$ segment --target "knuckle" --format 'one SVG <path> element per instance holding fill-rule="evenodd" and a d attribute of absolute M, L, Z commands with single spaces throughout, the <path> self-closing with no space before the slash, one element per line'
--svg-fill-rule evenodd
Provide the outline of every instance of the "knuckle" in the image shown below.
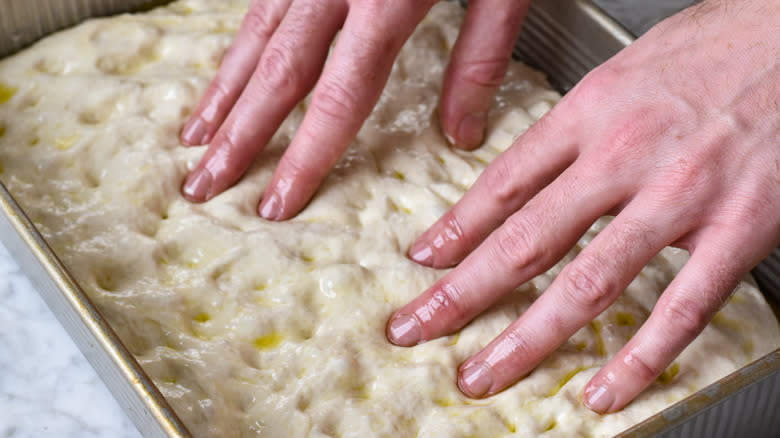
<path fill-rule="evenodd" d="M 270 2 L 258 1 L 253 1 L 244 18 L 242 25 L 251 36 L 256 39 L 261 41 L 268 40 L 278 26 L 280 21 L 280 17 L 268 8 Z"/>
<path fill-rule="evenodd" d="M 664 368 L 663 366 L 650 362 L 642 356 L 632 351 L 630 352 L 624 357 L 623 362 L 630 372 L 642 382 L 650 382 L 663 372 Z"/>
<path fill-rule="evenodd" d="M 433 4 L 436 0 L 426 0 L 422 1 L 416 0 L 355 0 L 366 14 L 371 17 L 380 17 L 397 16 L 408 17 L 410 13 L 419 10 L 423 10 Z"/>
<path fill-rule="evenodd" d="M 354 116 L 359 104 L 358 98 L 355 91 L 345 86 L 342 82 L 335 79 L 323 79 L 319 84 L 312 97 L 312 102 L 310 111 L 322 118 L 325 122 L 344 121 Z"/>
<path fill-rule="evenodd" d="M 697 193 L 704 194 L 709 191 L 718 188 L 710 183 L 713 179 L 710 174 L 712 170 L 709 165 L 701 161 L 693 154 L 687 157 L 681 157 L 671 164 L 663 171 L 660 174 L 655 187 L 660 201 L 665 203 L 674 205 L 689 202 L 696 199 L 690 195 Z"/>
<path fill-rule="evenodd" d="M 499 7 L 491 10 L 491 29 L 495 34 L 505 36 L 515 34 L 522 24 L 523 15 L 519 8 Z"/>
<path fill-rule="evenodd" d="M 463 296 L 455 286 L 446 282 L 440 287 L 436 288 L 429 300 L 429 311 L 434 315 L 446 315 L 446 319 L 459 325 L 467 321 L 470 315 L 467 304 L 463 302 Z"/>
<path fill-rule="evenodd" d="M 772 197 L 777 198 L 776 191 L 767 190 L 752 192 L 747 192 L 743 190 L 737 190 L 724 201 L 719 209 L 719 216 L 724 217 L 722 223 L 726 228 L 745 235 L 755 232 L 756 225 L 780 231 L 780 216 L 775 213 L 780 210 L 780 204 Z"/>
<path fill-rule="evenodd" d="M 570 264 L 562 274 L 564 281 L 563 293 L 565 301 L 572 303 L 579 309 L 595 313 L 608 305 L 615 287 L 611 276 L 606 273 L 598 258 L 581 253 L 577 260 Z"/>
<path fill-rule="evenodd" d="M 691 339 L 697 335 L 702 330 L 709 320 L 708 314 L 699 303 L 689 298 L 682 296 L 676 295 L 661 304 L 661 315 L 664 321 L 668 323 L 669 327 L 674 327 L 675 331 L 681 333 L 686 339 Z"/>
<path fill-rule="evenodd" d="M 261 58 L 255 73 L 260 83 L 264 84 L 269 91 L 277 91 L 281 89 L 288 90 L 296 90 L 300 87 L 301 81 L 299 72 L 292 57 L 292 51 L 284 47 L 274 45 L 267 47 Z"/>
<path fill-rule="evenodd" d="M 497 259 L 512 271 L 516 272 L 521 271 L 538 262 L 541 254 L 538 246 L 534 242 L 532 231 L 533 227 L 531 222 L 523 218 L 513 217 L 507 220 L 497 233 L 496 247 L 498 252 Z"/>
<path fill-rule="evenodd" d="M 251 163 L 251 159 L 257 151 L 250 144 L 241 144 L 228 129 L 227 132 L 218 132 L 214 139 L 209 147 L 209 153 L 214 148 L 213 154 L 210 160 L 206 165 L 212 173 L 214 178 L 214 184 L 218 193 L 226 189 L 234 183 L 243 173 Z M 220 162 L 218 167 L 213 166 L 213 162 Z M 211 167 L 208 163 L 212 163 Z"/>
<path fill-rule="evenodd" d="M 412 0 L 405 0 L 401 1 L 397 0 L 353 0 L 365 9 L 376 12 L 376 13 L 385 12 L 391 9 L 403 8 L 407 10 L 414 8 L 421 4 L 424 5 L 431 5 L 437 2 L 439 0 L 426 0 L 422 1 Z"/>
<path fill-rule="evenodd" d="M 520 362 L 526 361 L 530 358 L 538 356 L 538 352 L 529 340 L 536 338 L 533 336 L 520 326 L 514 326 L 505 333 L 502 343 L 507 347 L 506 351 L 512 352 L 509 356 L 510 360 L 514 360 Z M 525 367 L 520 367 L 523 372 Z"/>
<path fill-rule="evenodd" d="M 211 86 L 213 95 L 219 99 L 223 99 L 224 98 L 236 93 L 234 92 L 226 81 L 225 78 L 218 74 L 215 78 L 210 85 Z"/>
<path fill-rule="evenodd" d="M 462 221 L 459 219 L 458 214 L 452 209 L 445 213 L 437 223 L 436 236 L 433 241 L 433 245 L 434 249 L 440 249 L 446 246 L 450 243 L 456 242 L 468 245 L 470 242 L 469 236 L 461 225 Z"/>
<path fill-rule="evenodd" d="M 509 57 L 499 57 L 501 58 L 484 59 L 464 60 L 457 64 L 457 75 L 464 81 L 479 86 L 492 88 L 497 87 L 502 83 L 509 65 Z"/>
<path fill-rule="evenodd" d="M 648 115 L 636 111 L 631 117 L 619 124 L 613 129 L 611 137 L 605 144 L 611 156 L 623 157 L 629 154 L 632 149 L 646 141 L 647 133 L 646 124 L 644 120 Z"/>
<path fill-rule="evenodd" d="M 586 75 L 570 92 L 567 96 L 578 109 L 583 109 L 592 108 L 604 100 L 606 95 L 615 85 L 621 77 L 621 72 L 613 64 L 608 62 L 600 66 Z"/>
<path fill-rule="evenodd" d="M 360 0 L 360 6 L 364 8 L 365 10 L 370 11 L 375 14 L 380 14 L 393 4 L 396 2 L 389 0 Z"/>
<path fill-rule="evenodd" d="M 210 83 L 196 110 L 200 117 L 206 122 L 211 124 L 215 124 L 217 128 L 224 119 L 237 98 L 237 90 L 232 89 L 219 72 Z"/>
<path fill-rule="evenodd" d="M 293 181 L 297 181 L 301 175 L 304 175 L 310 172 L 311 166 L 307 166 L 303 163 L 307 163 L 306 158 L 302 158 L 291 149 L 286 153 L 284 154 L 280 160 L 277 173 L 282 172 L 284 174 L 280 181 L 285 181 L 285 184 L 289 185 Z M 286 188 L 289 189 L 289 187 L 281 187 L 282 189 Z"/>
<path fill-rule="evenodd" d="M 658 133 L 664 131 L 656 117 L 650 110 L 643 108 L 637 108 L 613 126 L 609 135 L 601 145 L 597 147 L 593 157 L 594 164 L 601 168 L 614 169 L 630 168 L 627 165 L 639 159 L 639 155 L 646 153 L 642 146 L 653 142 Z"/>
<path fill-rule="evenodd" d="M 395 30 L 389 29 L 382 31 L 378 27 L 367 30 L 360 30 L 354 29 L 350 31 L 349 36 L 354 47 L 352 55 L 354 59 L 353 65 L 353 69 L 350 73 L 370 81 L 376 80 L 382 66 L 391 62 L 392 57 L 384 57 L 383 54 L 392 53 L 396 52 L 396 45 L 400 42 Z"/>
<path fill-rule="evenodd" d="M 614 231 L 614 237 L 609 240 L 602 251 L 605 254 L 616 254 L 618 258 L 622 254 L 626 254 L 634 248 L 638 248 L 642 250 L 651 250 L 656 246 L 655 242 L 659 240 L 659 233 L 643 219 L 638 217 L 634 217 L 624 221 Z"/>
<path fill-rule="evenodd" d="M 500 204 L 513 204 L 517 199 L 521 198 L 523 191 L 519 184 L 516 183 L 515 176 L 515 171 L 507 160 L 499 157 L 484 171 L 484 183 L 492 197 Z"/>
<path fill-rule="evenodd" d="M 296 35 L 308 37 L 314 35 L 315 31 L 314 26 L 319 22 L 321 17 L 328 13 L 334 13 L 333 5 L 328 2 L 307 1 L 305 2 L 296 2 L 294 8 L 295 14 L 288 14 L 285 18 L 285 26 L 288 19 L 291 25 L 287 28 L 289 33 L 292 28 Z"/>
<path fill-rule="evenodd" d="M 237 99 L 240 90 L 232 87 L 221 72 L 219 72 L 211 82 L 205 96 L 208 96 L 208 101 L 201 101 L 199 108 L 201 117 L 209 123 L 218 123 L 226 117 L 230 109 Z"/>
<path fill-rule="evenodd" d="M 696 160 L 696 157 L 692 157 L 693 159 L 680 158 L 669 168 L 664 178 L 672 188 L 676 190 L 681 190 L 688 191 L 703 185 L 707 185 L 707 179 L 708 166 Z"/>
<path fill-rule="evenodd" d="M 222 131 L 219 136 L 214 138 L 213 144 L 217 144 L 221 155 L 226 156 L 234 156 L 239 150 L 240 146 L 239 138 L 236 138 L 236 134 L 235 130 L 229 129 L 225 129 L 223 133 Z"/>

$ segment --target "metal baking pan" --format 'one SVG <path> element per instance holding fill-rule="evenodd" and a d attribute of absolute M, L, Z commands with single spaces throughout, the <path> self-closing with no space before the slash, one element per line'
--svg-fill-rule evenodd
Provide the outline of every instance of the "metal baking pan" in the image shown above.
<path fill-rule="evenodd" d="M 148 437 L 190 437 L 190 433 L 140 366 L 50 248 L 4 186 L 0 182 L 0 238 L 142 434 Z M 777 437 L 780 426 L 780 348 L 624 432 L 618 437 L 727 437 L 732 436 Z M 552 84 L 562 92 L 568 91 L 587 73 L 633 41 L 634 36 L 588 0 L 546 0 L 532 5 L 514 55 L 547 73 Z M 57 30 L 73 25 L 86 18 L 148 8 L 167 2 L 156 0 L 3 0 L 0 17 L 0 57 L 6 56 Z M 757 281 L 780 319 L 780 249 L 753 271 Z"/>

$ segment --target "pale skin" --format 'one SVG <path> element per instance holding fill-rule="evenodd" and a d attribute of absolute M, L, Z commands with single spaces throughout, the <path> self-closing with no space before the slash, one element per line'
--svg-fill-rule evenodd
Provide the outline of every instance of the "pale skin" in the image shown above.
<path fill-rule="evenodd" d="M 739 279 L 780 243 L 780 38 L 780 3 L 773 0 L 707 1 L 663 21 L 634 44 L 592 72 L 487 168 L 472 189 L 410 247 L 409 257 L 426 267 L 456 267 L 412 302 L 397 310 L 388 320 L 387 338 L 396 345 L 410 346 L 458 331 L 503 295 L 555 264 L 597 218 L 608 213 L 616 219 L 562 271 L 545 293 L 511 326 L 458 368 L 458 385 L 467 396 L 487 397 L 523 378 L 551 352 L 613 302 L 645 264 L 667 244 L 689 250 L 691 259 L 664 292 L 643 327 L 583 388 L 583 403 L 602 414 L 620 410 L 650 384 L 697 335 L 728 298 Z M 184 184 L 183 193 L 192 201 L 203 202 L 227 189 L 239 179 L 292 107 L 312 89 L 312 106 L 278 166 L 257 210 L 265 219 L 286 220 L 299 212 L 346 148 L 379 97 L 395 55 L 433 1 L 256 0 L 221 68 L 182 133 L 183 144 L 210 144 L 206 154 Z M 473 0 L 445 76 L 440 108 L 442 129 L 456 148 L 478 148 L 484 134 L 484 118 L 503 75 L 528 5 L 526 1 Z M 324 62 L 331 39 L 343 29 L 328 64 Z"/>

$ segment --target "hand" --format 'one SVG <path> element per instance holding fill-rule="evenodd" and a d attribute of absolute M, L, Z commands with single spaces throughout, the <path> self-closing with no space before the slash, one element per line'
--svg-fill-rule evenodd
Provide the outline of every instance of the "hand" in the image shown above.
<path fill-rule="evenodd" d="M 188 145 L 211 143 L 209 149 L 183 185 L 183 196 L 194 202 L 204 202 L 232 186 L 243 174 L 297 102 L 303 99 L 313 87 L 311 104 L 301 125 L 281 160 L 259 207 L 259 214 L 267 219 L 280 220 L 290 218 L 302 209 L 353 138 L 379 98 L 397 53 L 436 0 L 391 0 L 255 0 L 251 5 L 233 45 L 226 54 L 218 73 L 181 133 L 181 141 Z M 529 0 L 475 0 L 469 8 L 446 75 L 442 101 L 442 122 L 449 139 L 463 147 L 475 147 L 482 141 L 486 113 L 496 89 L 503 79 Z M 330 59 L 325 64 L 331 42 L 341 27 L 341 32 Z"/>
<path fill-rule="evenodd" d="M 442 268 L 460 264 L 412 302 L 398 310 L 388 321 L 387 336 L 396 345 L 409 346 L 457 331 L 502 296 L 555 264 L 599 216 L 609 214 L 617 216 L 560 274 L 540 298 L 497 338 L 459 367 L 458 384 L 464 393 L 474 398 L 495 394 L 523 377 L 569 337 L 608 307 L 655 254 L 668 244 L 689 250 L 690 260 L 663 293 L 642 329 L 587 384 L 582 395 L 586 406 L 599 413 L 618 411 L 646 388 L 699 333 L 726 300 L 738 281 L 780 242 L 780 44 L 776 32 L 780 17 L 780 3 L 770 0 L 740 2 L 738 6 L 710 0 L 662 22 L 634 44 L 592 72 L 552 110 L 496 159 L 458 203 L 417 240 L 408 254 L 420 264 Z"/>

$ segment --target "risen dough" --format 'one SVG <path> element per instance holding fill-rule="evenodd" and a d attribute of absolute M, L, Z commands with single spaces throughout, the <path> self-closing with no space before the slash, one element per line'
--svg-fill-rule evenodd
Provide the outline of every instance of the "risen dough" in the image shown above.
<path fill-rule="evenodd" d="M 684 255 L 668 249 L 655 258 L 614 305 L 580 331 L 522 381 L 490 399 L 477 401 L 464 398 L 455 385 L 455 368 L 519 316 L 559 272 L 561 264 L 525 285 L 457 334 L 412 348 L 398 348 L 388 344 L 383 333 L 387 317 L 444 273 L 414 264 L 403 255 L 412 241 L 464 193 L 489 161 L 558 100 L 540 74 L 514 63 L 491 113 L 486 145 L 471 154 L 448 147 L 438 127 L 436 110 L 441 77 L 460 22 L 460 10 L 452 4 L 437 5 L 403 50 L 374 113 L 309 206 L 298 217 L 283 223 L 267 223 L 255 214 L 257 198 L 304 113 L 305 103 L 295 109 L 245 178 L 236 186 L 204 205 L 188 204 L 179 194 L 180 183 L 204 150 L 178 144 L 177 131 L 205 88 L 242 17 L 245 1 L 186 0 L 145 14 L 94 20 L 51 37 L 0 64 L 0 176 L 190 429 L 197 436 L 491 437 L 515 434 L 519 436 L 610 436 L 778 346 L 778 325 L 756 288 L 745 282 L 715 320 L 658 381 L 622 412 L 601 417 L 585 409 L 577 399 L 584 384 L 644 322 L 658 295 L 684 261 Z M 570 260 L 604 223 L 599 221 L 562 263 Z"/>

